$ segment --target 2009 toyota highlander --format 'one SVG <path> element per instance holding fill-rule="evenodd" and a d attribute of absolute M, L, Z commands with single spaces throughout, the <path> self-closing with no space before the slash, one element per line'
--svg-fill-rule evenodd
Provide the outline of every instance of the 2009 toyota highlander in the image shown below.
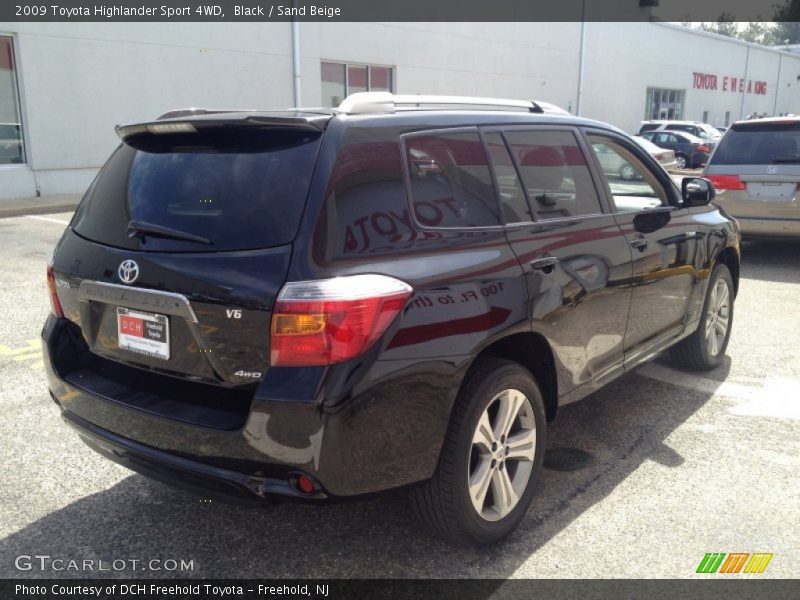
<path fill-rule="evenodd" d="M 109 458 L 148 475 L 226 497 L 259 500 L 290 498 L 321 501 L 408 486 L 418 513 L 433 530 L 457 543 L 488 544 L 503 538 L 519 524 L 536 491 L 544 455 L 547 423 L 565 403 L 575 401 L 666 348 L 688 369 L 711 369 L 721 362 L 730 334 L 739 269 L 739 235 L 736 223 L 710 202 L 715 191 L 705 179 L 685 179 L 681 190 L 642 148 L 621 131 L 538 102 L 357 93 L 331 111 L 237 112 L 198 110 L 174 111 L 155 121 L 118 127 L 122 142 L 96 177 L 55 250 L 48 277 L 53 310 L 43 330 L 50 390 L 65 419 L 91 447 Z M 617 154 L 637 175 L 626 180 L 604 174 L 599 152 Z"/>

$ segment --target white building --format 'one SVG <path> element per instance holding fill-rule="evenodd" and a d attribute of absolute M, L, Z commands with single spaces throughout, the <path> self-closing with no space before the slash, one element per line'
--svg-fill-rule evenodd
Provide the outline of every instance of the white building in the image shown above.
<path fill-rule="evenodd" d="M 332 105 L 351 92 L 382 88 L 401 93 L 434 93 L 536 99 L 552 102 L 581 115 L 606 121 L 634 134 L 644 118 L 685 118 L 723 126 L 751 113 L 800 113 L 800 55 L 666 24 L 646 23 L 302 23 L 293 31 L 292 23 L 0 23 L 0 198 L 82 192 L 118 142 L 113 127 L 119 123 L 151 119 L 170 108 L 191 106 L 255 108 Z"/>

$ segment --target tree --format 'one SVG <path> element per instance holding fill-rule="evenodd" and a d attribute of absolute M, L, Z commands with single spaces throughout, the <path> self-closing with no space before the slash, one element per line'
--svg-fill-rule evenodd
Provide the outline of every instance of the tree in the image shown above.
<path fill-rule="evenodd" d="M 773 18 L 776 22 L 772 30 L 774 44 L 795 44 L 800 43 L 800 0 L 786 0 L 783 5 L 777 6 Z"/>

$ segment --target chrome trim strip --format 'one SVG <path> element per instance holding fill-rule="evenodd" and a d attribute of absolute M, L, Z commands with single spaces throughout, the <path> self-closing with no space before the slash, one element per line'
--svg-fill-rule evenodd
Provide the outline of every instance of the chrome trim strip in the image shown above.
<path fill-rule="evenodd" d="M 188 299 L 182 294 L 147 289 L 129 286 L 85 280 L 80 283 L 78 293 L 79 301 L 93 301 L 108 304 L 117 304 L 136 309 L 184 317 L 193 323 L 198 323 L 195 313 Z"/>

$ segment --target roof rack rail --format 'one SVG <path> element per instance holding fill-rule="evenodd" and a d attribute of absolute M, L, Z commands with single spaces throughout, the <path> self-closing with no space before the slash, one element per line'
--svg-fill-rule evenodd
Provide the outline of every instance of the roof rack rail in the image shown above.
<path fill-rule="evenodd" d="M 334 112 L 351 115 L 385 113 L 394 113 L 399 110 L 420 109 L 447 109 L 452 110 L 456 107 L 473 110 L 515 110 L 533 113 L 570 114 L 565 110 L 552 104 L 538 101 L 474 97 L 428 95 L 399 95 L 386 92 L 361 92 L 350 95 L 341 102 Z"/>

